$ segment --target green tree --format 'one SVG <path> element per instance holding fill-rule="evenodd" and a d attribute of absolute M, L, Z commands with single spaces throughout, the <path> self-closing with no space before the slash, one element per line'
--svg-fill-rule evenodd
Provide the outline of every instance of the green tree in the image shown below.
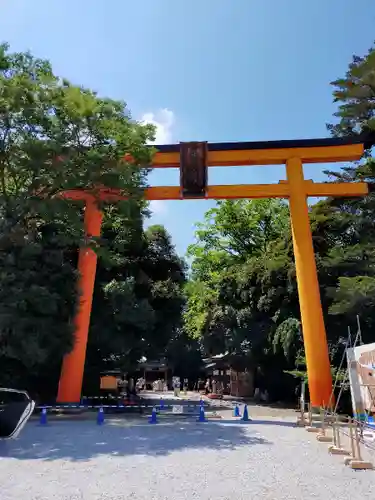
<path fill-rule="evenodd" d="M 200 272 L 205 272 L 207 264 L 211 264 L 211 272 L 215 272 L 215 266 L 219 264 L 226 266 L 231 263 L 244 261 L 248 255 L 260 254 L 267 250 L 271 242 L 281 233 L 289 230 L 289 222 L 287 218 L 288 208 L 286 204 L 277 200 L 228 200 L 217 202 L 217 206 L 206 213 L 204 223 L 198 223 L 196 235 L 198 242 L 188 248 L 188 255 L 195 257 L 192 267 L 193 273 Z"/>
<path fill-rule="evenodd" d="M 292 346 L 296 330 L 292 320 L 298 314 L 292 257 L 288 206 L 284 203 L 272 200 L 241 201 L 218 203 L 217 208 L 206 213 L 206 223 L 198 226 L 197 243 L 188 249 L 192 258 L 193 279 L 187 286 L 187 306 L 185 312 L 185 330 L 192 336 L 201 340 L 206 355 L 229 352 L 233 363 L 252 368 L 269 363 L 271 357 L 275 358 L 279 344 L 287 349 L 287 340 Z M 283 374 L 283 369 L 293 365 L 294 359 L 289 360 L 289 351 L 287 356 L 278 355 L 279 373 Z M 285 339 L 280 333 L 281 324 L 286 332 L 291 332 L 292 340 L 285 333 Z"/>
<path fill-rule="evenodd" d="M 177 338 L 181 323 L 181 317 L 184 304 L 185 263 L 178 257 L 172 244 L 170 236 L 163 226 L 151 226 L 144 232 L 142 228 L 142 220 L 137 224 L 133 219 L 126 222 L 123 215 L 117 215 L 117 224 L 113 212 L 104 227 L 103 236 L 108 246 L 108 254 L 99 259 L 95 288 L 92 317 L 86 362 L 85 385 L 86 393 L 97 390 L 99 381 L 99 372 L 105 369 L 120 369 L 126 372 L 135 370 L 140 358 L 157 359 L 166 355 L 168 350 L 171 358 L 171 341 Z"/>
<path fill-rule="evenodd" d="M 249 366 L 257 367 L 260 375 L 256 383 L 266 388 L 279 399 L 293 393 L 293 380 L 288 374 L 305 378 L 306 370 L 295 271 L 287 205 L 280 201 L 221 201 L 217 207 L 206 214 L 205 223 L 198 225 L 197 243 L 188 249 L 192 260 L 192 280 L 187 287 L 187 305 L 184 315 L 186 333 L 201 340 L 206 352 L 212 354 L 227 351 L 245 356 Z M 364 324 L 364 340 L 374 340 L 374 317 L 371 307 L 374 302 L 375 264 L 374 193 L 362 199 L 329 199 L 321 201 L 310 208 L 310 218 L 324 315 L 334 376 L 342 356 L 343 340 L 347 335 L 347 328 L 359 313 Z M 375 127 L 375 52 L 373 47 L 364 57 L 354 57 L 345 77 L 334 81 L 334 99 L 337 104 L 336 123 L 328 126 L 333 135 L 342 136 L 365 132 L 369 142 Z M 332 180 L 374 182 L 375 164 L 370 153 L 360 163 L 347 165 L 339 172 L 326 172 Z"/>
<path fill-rule="evenodd" d="M 338 120 L 338 123 L 328 125 L 328 129 L 336 136 L 346 136 L 355 133 L 360 133 L 367 130 L 375 130 L 375 47 L 373 45 L 365 56 L 354 56 L 344 77 L 338 79 L 332 82 L 334 89 L 333 94 L 334 100 L 338 105 L 338 110 L 333 114 Z"/>
<path fill-rule="evenodd" d="M 374 253 L 375 233 L 374 219 L 375 207 L 374 193 L 370 192 L 368 196 L 361 198 L 328 200 L 326 205 L 334 216 L 336 229 L 342 226 L 337 239 L 342 242 L 332 249 L 328 258 L 328 265 L 336 270 L 336 286 L 330 288 L 329 295 L 331 299 L 330 312 L 341 322 L 345 319 L 350 324 L 354 325 L 357 313 L 361 317 L 364 339 L 373 341 L 374 317 L 371 306 L 375 299 Z M 332 82 L 334 100 L 338 105 L 338 110 L 335 114 L 336 122 L 327 126 L 334 136 L 346 136 L 354 133 L 367 132 L 371 141 L 375 133 L 375 45 L 363 56 L 354 56 L 344 77 Z M 375 182 L 375 163 L 371 149 L 362 161 L 344 167 L 338 172 L 326 172 L 334 180 L 354 182 L 359 180 L 367 182 L 371 185 Z"/>
<path fill-rule="evenodd" d="M 81 204 L 59 198 L 59 193 L 71 189 L 84 189 L 96 192 L 96 187 L 117 188 L 131 198 L 116 208 L 129 219 L 135 211 L 140 218 L 145 205 L 140 198 L 147 179 L 147 168 L 152 150 L 145 145 L 153 136 L 153 127 L 142 125 L 132 120 L 125 103 L 99 97 L 93 92 L 56 76 L 48 62 L 34 57 L 29 53 L 11 53 L 5 43 L 0 48 L 0 266 L 2 279 L 0 285 L 0 365 L 8 368 L 2 372 L 3 380 L 13 376 L 13 384 L 30 384 L 30 378 L 56 379 L 62 357 L 72 346 L 72 321 L 76 300 L 74 289 L 77 248 L 82 241 L 83 234 Z M 125 153 L 130 153 L 135 160 L 131 163 L 124 160 Z M 109 291 L 116 295 L 116 288 L 108 286 Z"/>

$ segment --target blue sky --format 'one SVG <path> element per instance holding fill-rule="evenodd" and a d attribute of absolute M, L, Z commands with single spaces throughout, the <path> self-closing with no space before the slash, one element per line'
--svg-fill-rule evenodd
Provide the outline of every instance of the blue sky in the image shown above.
<path fill-rule="evenodd" d="M 335 109 L 329 82 L 344 74 L 353 53 L 364 55 L 375 38 L 375 15 L 374 0 L 343 1 L 339 0 L 316 0 L 312 2 L 293 0 L 77 0 L 54 1 L 49 0 L 0 0 L 0 37 L 15 50 L 29 49 L 37 56 L 50 59 L 56 73 L 80 84 L 91 87 L 103 95 L 126 100 L 135 118 L 151 120 L 158 125 L 159 142 L 175 142 L 193 140 L 206 140 L 210 142 L 307 138 L 327 136 L 325 125 L 330 120 Z M 183 254 L 194 237 L 194 225 L 214 203 L 209 201 L 174 201 L 153 203 L 154 214 L 151 222 L 164 224 L 170 232 L 179 253 Z M 209 180 L 210 184 L 263 183 L 276 182 L 285 177 L 284 168 L 279 166 L 210 169 Z M 178 171 L 159 171 L 151 174 L 150 181 L 153 185 L 178 185 Z M 305 166 L 305 177 L 321 181 L 323 165 Z"/>

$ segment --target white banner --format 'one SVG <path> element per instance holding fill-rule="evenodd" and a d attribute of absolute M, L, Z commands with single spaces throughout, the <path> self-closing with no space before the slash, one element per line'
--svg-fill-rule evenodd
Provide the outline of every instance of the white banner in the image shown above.
<path fill-rule="evenodd" d="M 375 412 L 375 343 L 374 343 L 347 349 L 347 357 L 349 377 L 351 393 L 353 412 L 356 415 L 362 415 L 366 412 Z"/>

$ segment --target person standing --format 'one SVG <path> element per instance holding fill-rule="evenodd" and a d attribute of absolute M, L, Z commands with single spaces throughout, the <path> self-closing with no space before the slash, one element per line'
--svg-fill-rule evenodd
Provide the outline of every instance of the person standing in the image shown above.
<path fill-rule="evenodd" d="M 210 380 L 209 377 L 206 381 L 205 386 L 205 391 L 206 395 L 210 393 Z"/>
<path fill-rule="evenodd" d="M 127 393 L 127 386 L 128 384 L 126 379 L 124 375 L 122 375 L 118 380 L 117 384 L 118 392 L 119 396 Z"/>

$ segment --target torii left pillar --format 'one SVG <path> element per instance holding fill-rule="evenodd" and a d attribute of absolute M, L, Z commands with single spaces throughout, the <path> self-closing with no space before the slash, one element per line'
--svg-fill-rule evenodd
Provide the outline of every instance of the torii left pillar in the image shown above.
<path fill-rule="evenodd" d="M 81 394 L 83 379 L 90 318 L 97 263 L 97 255 L 92 249 L 86 246 L 80 249 L 78 263 L 79 279 L 78 283 L 79 301 L 75 319 L 75 335 L 73 348 L 71 352 L 64 357 L 62 367 L 59 385 L 58 389 L 57 402 L 62 403 L 78 403 L 81 398 Z M 89 199 L 86 203 L 84 218 L 85 233 L 87 237 L 99 237 L 101 233 L 101 226 L 103 214 L 98 208 L 95 200 Z"/>

